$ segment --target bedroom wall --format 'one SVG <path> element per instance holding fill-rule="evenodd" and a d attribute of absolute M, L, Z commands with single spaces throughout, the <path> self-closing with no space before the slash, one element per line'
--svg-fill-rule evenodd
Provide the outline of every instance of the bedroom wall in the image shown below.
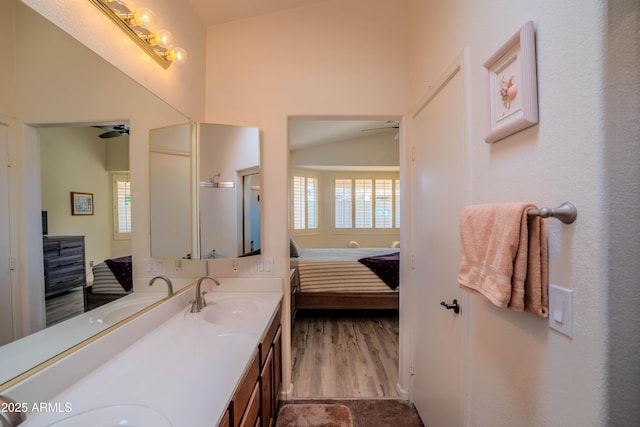
<path fill-rule="evenodd" d="M 42 209 L 48 212 L 49 235 L 85 235 L 85 253 L 87 273 L 91 273 L 90 262 L 99 263 L 108 258 L 131 254 L 130 240 L 118 242 L 120 253 L 112 253 L 113 234 L 112 191 L 111 176 L 106 169 L 108 139 L 104 140 L 97 137 L 101 130 L 87 127 L 71 128 L 41 128 L 41 161 Z M 71 191 L 93 193 L 95 213 L 90 216 L 72 216 L 70 210 L 70 195 Z"/>
<path fill-rule="evenodd" d="M 111 176 L 107 166 L 109 145 L 120 145 L 116 139 L 107 140 L 98 138 L 101 129 L 82 127 L 53 127 L 40 129 L 40 164 L 42 188 L 42 209 L 48 212 L 49 236 L 70 235 L 85 235 L 87 272 L 91 271 L 89 266 L 91 261 L 97 264 L 108 258 L 131 255 L 131 240 L 114 241 L 113 236 L 113 201 Z M 95 213 L 90 216 L 72 216 L 70 210 L 70 191 L 93 193 Z M 126 160 L 128 152 L 121 152 L 119 157 Z M 111 161 L 116 162 L 112 155 Z"/>
<path fill-rule="evenodd" d="M 345 230 L 335 231 L 333 217 L 333 180 L 342 172 L 378 171 L 375 176 L 381 174 L 395 179 L 399 178 L 400 153 L 399 140 L 394 137 L 399 132 L 395 130 L 368 135 L 357 138 L 290 151 L 290 160 L 291 174 L 296 170 L 308 170 L 318 176 L 320 192 L 319 197 L 319 231 L 315 233 L 294 233 L 296 242 L 302 247 L 347 247 L 350 241 L 355 240 L 363 247 L 390 247 L 392 242 L 400 240 L 400 230 L 380 230 L 373 234 L 360 229 L 350 233 Z"/>
<path fill-rule="evenodd" d="M 578 221 L 570 227 L 552 219 L 547 220 L 550 249 L 550 282 L 575 291 L 574 310 L 575 335 L 572 339 L 549 329 L 545 320 L 497 308 L 474 295 L 469 307 L 464 308 L 468 330 L 467 338 L 465 424 L 472 426 L 527 426 L 606 425 L 607 346 L 611 313 L 606 308 L 608 288 L 622 285 L 607 278 L 608 209 L 604 202 L 607 186 L 603 150 L 614 149 L 605 138 L 603 124 L 605 120 L 603 98 L 606 18 L 604 14 L 606 2 L 596 0 L 544 1 L 540 2 L 487 0 L 480 2 L 457 0 L 448 2 L 412 1 L 413 56 L 415 65 L 412 78 L 414 103 L 439 76 L 462 49 L 468 46 L 471 61 L 469 141 L 472 203 L 528 200 L 543 206 L 555 206 L 566 200 L 572 201 L 579 209 Z M 540 121 L 538 125 L 491 145 L 484 143 L 484 115 L 486 104 L 481 64 L 528 20 L 534 20 L 537 30 L 537 60 Z"/>
<path fill-rule="evenodd" d="M 392 167 L 399 168 L 400 160 L 399 140 L 394 137 L 399 131 L 394 130 L 333 143 L 292 150 L 290 154 L 290 163 L 291 167 L 331 166 L 368 168 L 375 167 Z"/>
<path fill-rule="evenodd" d="M 294 232 L 293 237 L 300 247 L 305 248 L 347 248 L 351 241 L 356 241 L 362 247 L 391 247 L 392 242 L 400 240 L 400 231 L 396 229 L 379 229 L 374 232 L 367 230 L 334 229 L 333 179 L 344 177 L 353 178 L 364 177 L 369 178 L 372 174 L 355 170 L 344 169 L 339 171 L 307 170 L 318 178 L 318 183 L 320 190 L 318 197 L 319 203 L 319 210 L 318 215 L 319 227 L 318 232 Z M 399 172 L 375 172 L 376 177 L 391 179 L 399 179 Z M 304 171 L 304 169 L 292 168 L 292 174 L 296 171 Z"/>

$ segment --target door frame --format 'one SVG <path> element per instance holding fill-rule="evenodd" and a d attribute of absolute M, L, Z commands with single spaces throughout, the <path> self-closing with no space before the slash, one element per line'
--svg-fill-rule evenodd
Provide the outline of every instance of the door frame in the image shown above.
<path fill-rule="evenodd" d="M 18 261 L 18 248 L 17 203 L 16 197 L 17 193 L 16 169 L 17 165 L 16 150 L 16 129 L 18 124 L 16 120 L 7 116 L 0 114 L 0 124 L 7 126 L 7 151 L 1 154 L 2 160 L 7 166 L 7 184 L 9 232 L 8 247 L 9 251 L 9 255 L 13 262 L 13 267 L 9 269 L 9 278 L 11 291 L 12 323 L 11 327 L 12 329 L 13 340 L 23 337 L 22 324 L 22 299 L 19 276 Z M 0 260 L 3 263 L 9 263 L 9 260 Z"/>

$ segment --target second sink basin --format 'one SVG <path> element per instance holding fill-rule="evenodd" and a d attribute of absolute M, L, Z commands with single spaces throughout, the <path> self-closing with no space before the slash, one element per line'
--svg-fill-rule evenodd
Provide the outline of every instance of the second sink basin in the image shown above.
<path fill-rule="evenodd" d="M 203 319 L 208 322 L 223 325 L 241 323 L 251 320 L 260 310 L 260 306 L 257 301 L 246 297 L 235 297 L 224 299 L 208 301 L 208 305 L 203 311 Z"/>
<path fill-rule="evenodd" d="M 119 300 L 117 300 L 91 311 L 91 321 L 94 322 L 110 324 L 114 324 L 132 315 L 158 301 L 164 296 L 151 294 L 142 296 L 134 295 L 130 295 Z"/>

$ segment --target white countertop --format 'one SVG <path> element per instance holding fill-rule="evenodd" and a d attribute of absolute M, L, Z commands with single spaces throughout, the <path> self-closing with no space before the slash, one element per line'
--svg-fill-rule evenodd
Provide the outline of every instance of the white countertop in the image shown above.
<path fill-rule="evenodd" d="M 252 358 L 282 298 L 281 283 L 265 292 L 263 287 L 253 285 L 245 287 L 234 284 L 229 287 L 224 281 L 222 286 L 207 294 L 207 300 L 217 299 L 221 300 L 247 296 L 259 306 L 256 312 L 251 314 L 250 321 L 242 320 L 223 325 L 209 323 L 204 319 L 207 311 L 216 309 L 215 302 L 198 314 L 190 314 L 186 306 L 140 338 L 134 343 L 50 399 L 46 410 L 28 414 L 25 426 L 46 426 L 69 417 L 78 417 L 85 411 L 92 411 L 110 405 L 139 405 L 159 411 L 174 427 L 188 426 L 192 427 L 216 425 L 227 407 L 231 397 L 247 365 Z M 140 316 L 152 315 L 154 309 Z M 125 423 L 118 425 L 134 425 Z"/>
<path fill-rule="evenodd" d="M 84 313 L 10 343 L 0 346 L 0 384 L 5 382 L 77 344 L 104 330 L 123 318 L 116 319 L 112 322 L 104 322 L 97 319 L 98 314 L 115 305 L 131 302 L 143 304 L 138 306 L 137 311 L 144 306 L 150 305 L 166 297 L 166 292 L 160 293 L 132 293 L 89 312 Z"/>

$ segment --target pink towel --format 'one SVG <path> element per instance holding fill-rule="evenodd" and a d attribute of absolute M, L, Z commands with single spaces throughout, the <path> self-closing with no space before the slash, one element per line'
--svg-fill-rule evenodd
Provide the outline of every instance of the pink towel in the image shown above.
<path fill-rule="evenodd" d="M 504 203 L 466 206 L 462 211 L 460 230 L 461 240 L 458 282 L 462 289 L 481 294 L 497 306 L 532 313 L 542 317 L 548 317 L 548 252 L 545 223 L 541 217 L 527 217 L 527 210 L 538 208 L 530 203 Z"/>

